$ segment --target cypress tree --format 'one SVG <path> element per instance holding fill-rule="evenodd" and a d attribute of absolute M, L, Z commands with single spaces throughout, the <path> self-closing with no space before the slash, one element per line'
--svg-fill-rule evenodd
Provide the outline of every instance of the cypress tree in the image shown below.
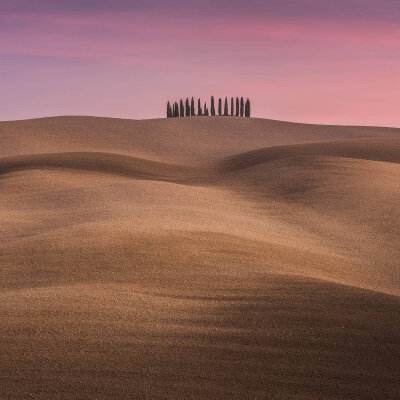
<path fill-rule="evenodd" d="M 234 114 L 234 100 L 232 96 L 231 99 L 231 110 L 230 115 L 233 116 Z"/>
<path fill-rule="evenodd" d="M 214 96 L 211 96 L 211 116 L 215 116 L 215 109 Z"/>
<path fill-rule="evenodd" d="M 187 98 L 185 102 L 185 115 L 186 117 L 190 117 L 191 113 L 191 111 L 189 103 L 189 99 Z"/>
<path fill-rule="evenodd" d="M 219 98 L 218 109 L 218 115 L 221 116 L 222 114 L 222 100 L 223 99 Z"/>
<path fill-rule="evenodd" d="M 224 106 L 224 116 L 228 116 L 228 101 L 226 96 Z"/>
<path fill-rule="evenodd" d="M 241 97 L 240 102 L 240 117 L 243 117 L 244 115 L 244 101 L 243 97 Z"/>
<path fill-rule="evenodd" d="M 171 106 L 169 101 L 168 100 L 167 107 L 167 118 L 171 118 L 172 116 Z"/>
<path fill-rule="evenodd" d="M 174 103 L 173 116 L 175 117 L 179 117 L 179 107 L 177 102 Z"/>
<path fill-rule="evenodd" d="M 207 107 L 207 105 L 205 102 L 204 107 L 204 114 L 205 116 L 209 116 L 209 111 Z"/>
<path fill-rule="evenodd" d="M 179 112 L 180 110 L 180 115 L 178 116 L 183 117 L 185 116 L 184 104 L 182 98 L 180 101 Z"/>
<path fill-rule="evenodd" d="M 239 117 L 239 99 L 240 98 L 236 97 L 236 117 Z"/>
<path fill-rule="evenodd" d="M 191 101 L 191 107 L 190 114 L 191 116 L 195 116 L 196 115 L 195 112 L 195 108 L 194 99 L 192 96 Z"/>
<path fill-rule="evenodd" d="M 250 101 L 249 99 L 246 100 L 245 109 L 245 116 L 249 118 L 250 118 L 251 114 Z"/>
<path fill-rule="evenodd" d="M 201 101 L 202 100 L 198 99 L 198 116 L 203 116 L 203 114 L 201 105 Z"/>

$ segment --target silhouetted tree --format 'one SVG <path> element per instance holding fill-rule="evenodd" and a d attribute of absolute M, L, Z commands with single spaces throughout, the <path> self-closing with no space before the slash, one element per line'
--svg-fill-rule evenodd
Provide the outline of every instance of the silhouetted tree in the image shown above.
<path fill-rule="evenodd" d="M 222 114 L 222 100 L 223 99 L 219 98 L 218 107 L 218 115 L 221 116 Z"/>
<path fill-rule="evenodd" d="M 239 117 L 239 111 L 240 113 L 239 108 L 239 99 L 240 98 L 236 97 L 236 117 Z"/>
<path fill-rule="evenodd" d="M 211 96 L 211 116 L 215 116 L 215 109 L 214 96 Z"/>
<path fill-rule="evenodd" d="M 234 114 L 234 100 L 232 96 L 231 99 L 231 110 L 230 115 L 233 116 Z"/>
<path fill-rule="evenodd" d="M 244 101 L 243 97 L 241 97 L 240 102 L 240 117 L 243 117 L 244 115 Z"/>
<path fill-rule="evenodd" d="M 247 99 L 245 105 L 245 116 L 250 118 L 251 114 L 250 101 L 251 100 Z"/>
<path fill-rule="evenodd" d="M 180 117 L 184 117 L 185 115 L 184 104 L 182 98 L 180 101 L 179 111 L 180 109 Z"/>
<path fill-rule="evenodd" d="M 209 112 L 206 102 L 204 105 L 204 114 L 205 116 L 209 116 Z"/>
<path fill-rule="evenodd" d="M 224 116 L 228 116 L 228 101 L 226 96 L 224 104 Z"/>
<path fill-rule="evenodd" d="M 185 102 L 185 115 L 186 117 L 190 117 L 191 110 L 190 107 L 189 103 L 189 99 L 187 98 Z"/>
<path fill-rule="evenodd" d="M 174 105 L 173 116 L 175 117 L 179 117 L 179 106 L 177 102 L 175 102 Z"/>
<path fill-rule="evenodd" d="M 172 112 L 170 103 L 168 100 L 167 107 L 167 118 L 171 118 L 172 116 Z"/>
<path fill-rule="evenodd" d="M 203 116 L 202 108 L 201 104 L 201 100 L 199 98 L 198 101 L 198 116 Z"/>
<path fill-rule="evenodd" d="M 190 112 L 191 111 L 190 115 L 193 116 L 197 115 L 195 113 L 195 108 L 194 99 L 192 96 L 191 101 L 191 108 Z"/>

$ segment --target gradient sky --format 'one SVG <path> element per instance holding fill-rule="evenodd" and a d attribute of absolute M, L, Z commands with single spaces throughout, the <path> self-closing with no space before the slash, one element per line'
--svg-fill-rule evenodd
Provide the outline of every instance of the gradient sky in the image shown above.
<path fill-rule="evenodd" d="M 57 115 L 96 115 L 139 119 L 164 117 L 165 102 L 169 99 L 192 96 L 208 99 L 211 94 L 218 96 L 249 96 L 252 100 L 254 116 L 284 120 L 319 123 L 400 126 L 400 0 L 219 0 L 212 1 L 152 0 L 0 0 L 0 120 L 8 120 Z"/>

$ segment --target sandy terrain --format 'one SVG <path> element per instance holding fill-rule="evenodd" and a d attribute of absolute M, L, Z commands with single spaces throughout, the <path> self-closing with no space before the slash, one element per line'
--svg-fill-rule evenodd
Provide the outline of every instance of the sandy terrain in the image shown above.
<path fill-rule="evenodd" d="M 88 117 L 61 117 L 0 123 L 0 399 L 397 399 L 400 393 L 400 129 L 303 125 L 268 120 L 225 117 L 135 121 Z"/>

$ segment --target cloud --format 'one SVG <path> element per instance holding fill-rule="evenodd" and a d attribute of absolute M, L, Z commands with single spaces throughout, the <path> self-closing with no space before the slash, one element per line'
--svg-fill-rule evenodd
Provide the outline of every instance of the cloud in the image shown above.
<path fill-rule="evenodd" d="M 331 52 L 331 58 L 343 56 L 350 57 L 349 51 L 359 58 L 363 53 L 367 58 L 387 55 L 393 58 L 400 48 L 400 28 L 394 25 L 375 22 L 354 22 L 349 24 L 344 21 L 295 20 L 277 19 L 268 23 L 248 17 L 227 17 L 221 22 L 217 16 L 198 17 L 187 20 L 180 17 L 131 13 L 133 12 L 95 15 L 81 14 L 77 15 L 21 13 L 13 13 L 0 16 L 0 53 L 99 60 L 127 63 L 146 63 L 146 59 L 153 63 L 157 58 L 162 62 L 172 62 L 175 58 L 179 63 L 182 58 L 210 61 L 210 56 L 217 60 L 225 58 L 231 59 L 240 54 L 250 59 L 262 55 L 287 57 L 286 54 L 306 56 L 314 52 Z M 134 52 L 135 56 L 126 56 Z"/>
<path fill-rule="evenodd" d="M 313 0 L 205 0 L 196 2 L 184 0 L 71 0 L 2 0 L 0 7 L 1 12 L 36 13 L 53 13 L 62 14 L 67 13 L 96 15 L 101 13 L 124 12 L 157 14 L 167 16 L 201 16 L 206 17 L 214 15 L 222 18 L 232 16 L 249 16 L 266 21 L 276 18 L 336 19 L 343 20 L 363 20 L 367 19 L 391 21 L 395 23 L 400 21 L 400 2 L 396 0 L 339 0 L 333 1 Z"/>

